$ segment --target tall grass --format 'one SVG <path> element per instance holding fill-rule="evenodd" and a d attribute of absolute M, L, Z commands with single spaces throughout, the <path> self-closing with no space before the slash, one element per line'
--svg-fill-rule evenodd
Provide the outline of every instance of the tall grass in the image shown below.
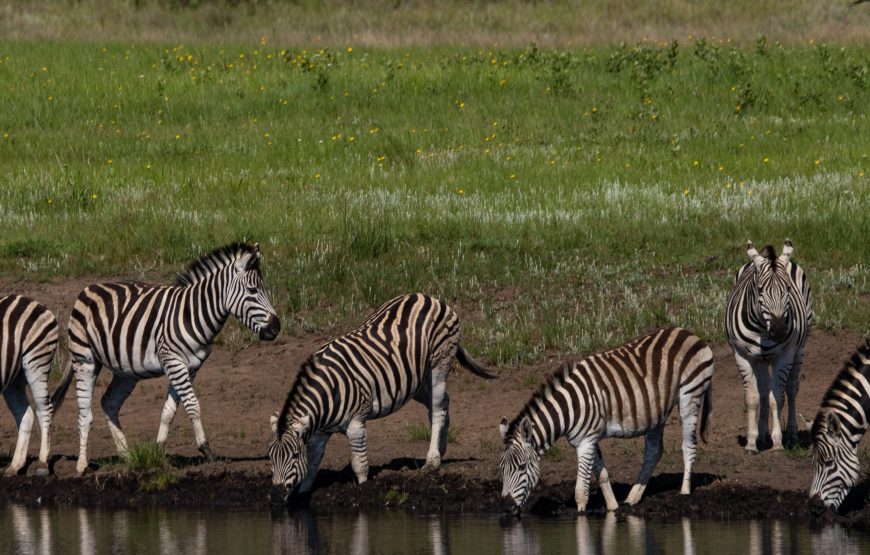
<path fill-rule="evenodd" d="M 759 245 L 791 238 L 812 282 L 820 327 L 869 329 L 867 266 L 870 259 L 870 189 L 866 140 L 870 126 L 862 107 L 870 105 L 870 56 L 867 49 L 820 44 L 788 47 L 761 40 L 748 49 L 700 38 L 688 42 L 567 50 L 543 49 L 302 49 L 0 42 L 0 84 L 8 109 L 0 111 L 0 260 L 6 274 L 45 277 L 91 274 L 161 280 L 190 258 L 223 243 L 244 238 L 262 243 L 266 278 L 292 331 L 342 331 L 391 295 L 419 289 L 442 297 L 460 308 L 466 341 L 497 364 L 533 360 L 543 351 L 588 351 L 666 323 L 686 325 L 707 338 L 721 340 L 724 300 L 749 238 Z"/>

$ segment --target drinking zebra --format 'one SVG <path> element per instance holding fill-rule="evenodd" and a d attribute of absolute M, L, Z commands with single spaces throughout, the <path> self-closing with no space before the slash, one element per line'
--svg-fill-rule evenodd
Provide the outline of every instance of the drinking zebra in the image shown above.
<path fill-rule="evenodd" d="M 274 339 L 280 331 L 280 324 L 260 272 L 260 254 L 258 245 L 233 244 L 215 250 L 190 263 L 174 285 L 158 286 L 132 282 L 107 283 L 90 285 L 79 294 L 72 311 L 68 328 L 71 365 L 53 399 L 53 405 L 59 406 L 74 373 L 76 377 L 79 414 L 80 451 L 76 469 L 80 474 L 87 468 L 87 440 L 92 421 L 92 399 L 95 380 L 104 365 L 115 374 L 101 401 L 116 448 L 122 456 L 128 450 L 118 417 L 121 406 L 132 392 L 138 381 L 166 374 L 169 379 L 169 392 L 162 411 L 157 443 L 162 446 L 165 442 L 180 399 L 193 425 L 197 447 L 209 461 L 213 459 L 200 419 L 200 408 L 191 383 L 211 351 L 212 343 L 231 313 L 264 340 Z"/>
<path fill-rule="evenodd" d="M 635 437 L 644 434 L 646 440 L 643 464 L 636 481 L 625 502 L 630 505 L 639 502 L 663 450 L 663 429 L 673 406 L 679 403 L 682 432 L 684 472 L 681 494 L 690 494 L 691 469 L 696 456 L 696 426 L 700 411 L 700 437 L 706 441 L 706 431 L 711 410 L 711 381 L 714 368 L 712 351 L 702 340 L 683 328 L 665 328 L 637 338 L 621 346 L 564 366 L 545 382 L 511 423 L 504 418 L 499 427 L 506 446 L 499 463 L 502 471 L 502 502 L 504 511 L 518 515 L 540 478 L 539 458 L 561 437 L 565 436 L 577 453 L 578 467 L 575 494 L 578 512 L 585 511 L 589 495 L 590 471 L 597 476 L 609 512 L 618 508 L 598 444 L 605 437 Z"/>
<path fill-rule="evenodd" d="M 782 449 L 782 433 L 780 421 L 784 388 L 788 399 L 788 419 L 786 431 L 786 444 L 796 443 L 796 400 L 803 357 L 803 349 L 813 317 L 810 287 L 802 269 L 790 260 L 794 250 L 791 241 L 786 239 L 781 255 L 777 256 L 773 246 L 767 245 L 760 255 L 751 242 L 747 242 L 747 253 L 751 261 L 743 266 L 737 273 L 734 287 L 728 299 L 725 320 L 725 333 L 734 351 L 738 370 L 742 379 L 748 421 L 746 450 L 755 453 L 759 450 L 759 437 L 766 439 L 769 419 L 768 406 L 772 412 L 773 422 L 771 437 L 774 449 Z M 768 371 L 768 365 L 772 365 L 772 378 Z"/>
<path fill-rule="evenodd" d="M 813 479 L 809 494 L 811 511 L 817 514 L 824 511 L 826 507 L 836 510 L 840 505 L 850 490 L 859 480 L 861 466 L 858 455 L 858 445 L 870 425 L 870 338 L 869 334 L 846 362 L 823 397 L 820 409 L 810 429 L 812 448 Z"/>
<path fill-rule="evenodd" d="M 326 344 L 303 364 L 280 413 L 274 413 L 271 418 L 272 438 L 268 446 L 272 472 L 272 503 L 284 503 L 294 488 L 305 494 L 312 486 L 327 442 L 332 433 L 341 432 L 347 436 L 351 452 L 351 465 L 359 483 L 367 481 L 368 469 L 366 421 L 393 414 L 412 398 L 427 407 L 431 429 L 431 440 L 424 469 L 437 468 L 446 449 L 449 420 L 446 380 L 454 358 L 474 374 L 490 379 L 495 377 L 470 358 L 460 344 L 460 328 L 457 316 L 451 308 L 439 300 L 423 294 L 411 294 L 392 299 L 381 306 L 357 329 Z"/>
<path fill-rule="evenodd" d="M 50 432 L 52 413 L 49 401 L 48 384 L 52 361 L 58 344 L 59 334 L 56 318 L 48 308 L 28 298 L 17 295 L 0 296 L 0 390 L 18 426 L 18 438 L 12 459 L 5 472 L 6 476 L 17 474 L 25 464 L 35 414 L 28 401 L 26 388 L 29 384 L 41 430 L 41 442 L 37 474 L 44 475 L 48 473 L 48 459 L 50 448 Z"/>

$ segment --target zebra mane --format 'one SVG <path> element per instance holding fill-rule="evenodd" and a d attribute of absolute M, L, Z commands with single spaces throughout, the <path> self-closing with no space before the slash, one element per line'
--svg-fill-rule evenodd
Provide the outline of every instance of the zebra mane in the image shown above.
<path fill-rule="evenodd" d="M 312 371 L 316 366 L 316 354 L 313 354 L 301 365 L 296 377 L 288 393 L 278 419 L 277 428 L 277 432 L 280 437 L 287 429 L 289 422 L 289 413 L 291 409 L 292 402 L 296 399 L 299 393 L 305 386 L 305 379 Z"/>
<path fill-rule="evenodd" d="M 245 243 L 236 242 L 216 249 L 188 263 L 184 270 L 176 276 L 176 285 L 191 285 L 227 266 L 245 254 L 256 252 L 255 246 Z M 255 264 L 255 268 L 259 271 L 259 260 Z"/>
<path fill-rule="evenodd" d="M 829 401 L 840 396 L 839 392 L 844 388 L 838 384 L 844 383 L 854 383 L 853 372 L 870 377 L 870 366 L 862 362 L 862 358 L 870 360 L 870 333 L 863 338 L 855 352 L 843 363 L 842 368 L 826 391 L 822 400 L 821 407 L 814 420 L 810 432 L 810 437 L 812 441 L 822 433 L 822 425 L 826 414 L 834 409 L 834 405 Z"/>
<path fill-rule="evenodd" d="M 775 267 L 777 256 L 775 246 L 768 244 L 761 250 L 760 256 L 768 260 L 773 268 Z"/>
<path fill-rule="evenodd" d="M 559 368 L 546 379 L 538 388 L 514 420 L 510 422 L 508 430 L 508 435 L 513 435 L 518 429 L 523 418 L 527 416 L 531 416 L 534 407 L 539 405 L 550 396 L 553 391 L 563 384 L 575 367 L 575 363 L 571 361 L 566 361 L 561 364 Z"/>

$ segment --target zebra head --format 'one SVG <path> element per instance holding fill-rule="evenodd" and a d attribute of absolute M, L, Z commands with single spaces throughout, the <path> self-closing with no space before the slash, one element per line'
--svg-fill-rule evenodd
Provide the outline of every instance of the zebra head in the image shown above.
<path fill-rule="evenodd" d="M 268 292 L 260 271 L 260 257 L 259 246 L 255 243 L 251 250 L 243 254 L 233 264 L 233 274 L 228 285 L 227 309 L 240 320 L 243 324 L 256 333 L 264 340 L 272 340 L 276 338 L 280 330 L 280 321 L 271 303 Z"/>
<path fill-rule="evenodd" d="M 812 453 L 813 479 L 809 494 L 811 512 L 817 515 L 829 508 L 835 510 L 839 507 L 851 488 L 856 484 L 859 478 L 860 467 L 856 445 L 850 440 L 848 432 L 837 414 L 831 411 L 818 415 L 812 427 Z"/>
<path fill-rule="evenodd" d="M 306 440 L 306 435 L 310 428 L 311 420 L 309 416 L 305 416 L 291 423 L 282 420 L 277 412 L 272 414 L 270 421 L 272 432 L 272 437 L 268 445 L 268 453 L 270 460 L 272 474 L 271 503 L 277 505 L 286 503 L 290 494 L 299 484 L 306 475 L 308 468 Z"/>
<path fill-rule="evenodd" d="M 500 461 L 500 466 L 502 474 L 502 507 L 504 512 L 518 516 L 522 507 L 528 500 L 532 491 L 537 484 L 540 478 L 539 464 L 540 456 L 534 446 L 532 424 L 528 416 L 524 416 L 520 422 L 511 429 L 508 424 L 507 419 L 503 418 L 499 428 L 505 444 L 505 448 Z"/>
<path fill-rule="evenodd" d="M 761 254 L 754 248 L 750 240 L 747 244 L 747 253 L 754 264 L 756 269 L 755 283 L 757 288 L 757 301 L 770 339 L 776 342 L 782 342 L 788 335 L 790 324 L 790 289 L 793 283 L 787 272 L 787 268 L 794 248 L 790 240 L 786 238 L 781 255 L 777 257 L 774 247 L 769 245 L 764 248 Z"/>

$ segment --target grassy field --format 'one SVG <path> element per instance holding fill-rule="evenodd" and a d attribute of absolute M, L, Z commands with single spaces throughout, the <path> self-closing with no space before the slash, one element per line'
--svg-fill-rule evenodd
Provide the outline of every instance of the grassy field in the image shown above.
<path fill-rule="evenodd" d="M 269 43 L 235 47 L 28 41 L 0 42 L 0 83 L 5 107 L 0 112 L 0 260 L 5 276 L 53 280 L 73 275 L 124 276 L 163 281 L 190 258 L 234 239 L 258 240 L 263 247 L 266 275 L 289 332 L 345 330 L 390 296 L 415 289 L 443 297 L 460 308 L 468 344 L 495 364 L 537 361 L 542 352 L 582 352 L 609 345 L 660 324 L 683 324 L 705 337 L 721 341 L 724 302 L 737 267 L 745 262 L 745 240 L 778 246 L 789 236 L 814 288 L 818 327 L 870 330 L 870 159 L 870 120 L 870 49 L 819 43 L 785 46 L 762 40 L 737 48 L 726 40 L 696 39 L 571 49 L 442 47 L 372 48 L 351 44 L 330 48 L 291 48 Z"/>

